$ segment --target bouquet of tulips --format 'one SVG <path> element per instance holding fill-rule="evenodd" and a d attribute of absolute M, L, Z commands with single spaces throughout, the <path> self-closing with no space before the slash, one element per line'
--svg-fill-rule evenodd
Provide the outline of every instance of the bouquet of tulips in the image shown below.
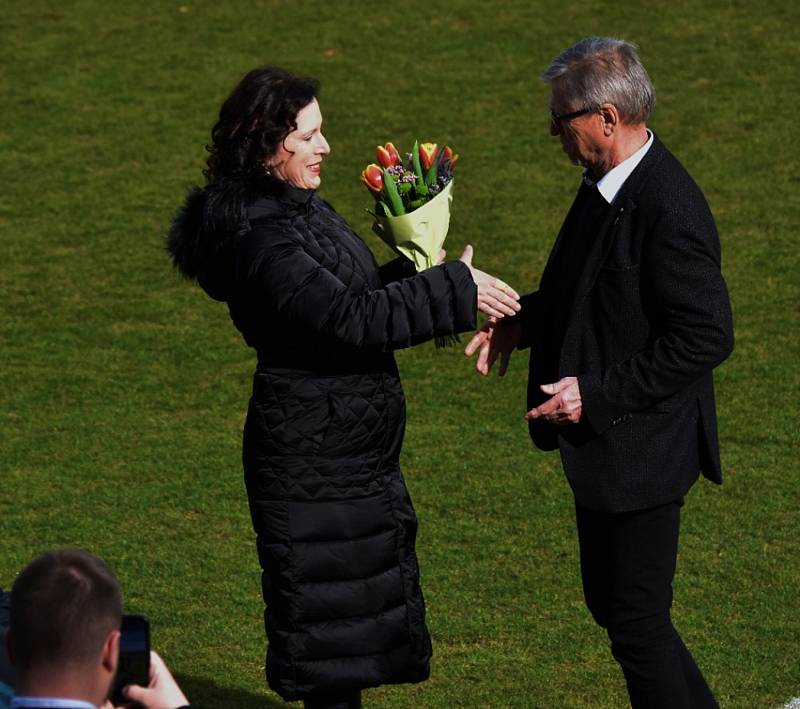
<path fill-rule="evenodd" d="M 413 261 L 418 271 L 433 266 L 442 247 L 448 231 L 453 188 L 452 171 L 458 157 L 448 145 L 440 150 L 435 143 L 416 143 L 404 161 L 393 144 L 389 142 L 375 150 L 378 163 L 369 164 L 362 172 L 361 179 L 376 199 L 373 229 L 390 248 Z"/>

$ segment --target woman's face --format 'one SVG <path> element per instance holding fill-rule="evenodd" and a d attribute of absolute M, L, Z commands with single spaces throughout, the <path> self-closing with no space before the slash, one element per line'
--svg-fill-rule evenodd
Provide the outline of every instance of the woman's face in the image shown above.
<path fill-rule="evenodd" d="M 311 103 L 298 112 L 296 119 L 297 128 L 286 136 L 268 163 L 271 174 L 278 179 L 295 187 L 306 189 L 317 189 L 321 181 L 321 164 L 324 156 L 330 154 L 330 148 L 321 131 L 322 117 L 318 103 L 315 98 Z"/>

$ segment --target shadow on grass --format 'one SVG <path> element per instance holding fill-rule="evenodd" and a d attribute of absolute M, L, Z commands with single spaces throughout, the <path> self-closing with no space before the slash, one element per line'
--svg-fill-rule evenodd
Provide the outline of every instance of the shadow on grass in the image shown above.
<path fill-rule="evenodd" d="M 299 704 L 288 704 L 275 697 L 223 686 L 209 679 L 176 673 L 175 677 L 179 685 L 193 706 L 199 709 L 273 709 L 302 706 Z"/>

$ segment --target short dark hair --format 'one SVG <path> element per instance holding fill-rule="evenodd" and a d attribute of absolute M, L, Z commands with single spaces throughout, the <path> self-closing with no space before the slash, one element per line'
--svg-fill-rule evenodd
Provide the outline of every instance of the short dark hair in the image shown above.
<path fill-rule="evenodd" d="M 91 662 L 99 657 L 103 644 L 111 631 L 120 628 L 122 613 L 122 598 L 118 581 L 104 562 L 84 551 L 75 549 L 64 549 L 47 553 L 34 560 L 17 577 L 11 592 L 9 626 L 9 644 L 15 667 L 20 672 L 41 667 L 60 667 Z"/>
<path fill-rule="evenodd" d="M 296 115 L 317 97 L 320 86 L 315 79 L 298 77 L 284 69 L 276 67 L 265 67 L 252 70 L 243 77 L 220 108 L 219 118 L 211 131 L 211 144 L 205 147 L 209 153 L 204 174 L 209 181 L 221 176 L 244 175 L 264 175 L 264 164 L 266 159 L 274 155 L 279 145 L 288 134 L 296 129 Z"/>

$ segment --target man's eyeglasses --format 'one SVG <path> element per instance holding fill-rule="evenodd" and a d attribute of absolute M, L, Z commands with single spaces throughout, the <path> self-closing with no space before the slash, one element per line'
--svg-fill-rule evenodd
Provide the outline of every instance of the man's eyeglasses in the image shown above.
<path fill-rule="evenodd" d="M 562 122 L 567 122 L 579 117 L 595 111 L 597 107 L 591 106 L 593 107 L 588 107 L 575 111 L 558 115 L 557 116 L 551 108 L 550 113 L 551 122 L 556 126 Z"/>

